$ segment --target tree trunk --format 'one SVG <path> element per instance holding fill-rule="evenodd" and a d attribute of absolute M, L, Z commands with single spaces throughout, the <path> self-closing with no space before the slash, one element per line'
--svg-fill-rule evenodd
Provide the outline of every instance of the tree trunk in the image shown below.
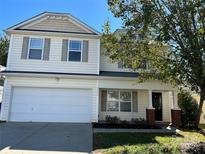
<path fill-rule="evenodd" d="M 196 128 L 199 128 L 200 119 L 203 107 L 203 103 L 205 98 L 204 96 L 204 92 L 202 92 L 201 91 L 200 96 L 199 108 L 198 111 L 199 109 L 196 121 Z"/>

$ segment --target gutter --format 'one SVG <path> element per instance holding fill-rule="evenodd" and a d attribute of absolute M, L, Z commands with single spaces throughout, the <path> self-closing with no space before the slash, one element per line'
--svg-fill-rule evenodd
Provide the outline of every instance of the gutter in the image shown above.
<path fill-rule="evenodd" d="M 89 79 L 107 79 L 124 80 L 134 80 L 138 77 L 137 76 L 138 73 L 122 72 L 116 72 L 100 71 L 100 74 L 92 74 L 74 73 L 68 73 L 50 72 L 39 72 L 21 71 L 2 71 L 1 73 L 0 71 L 0 75 L 6 77 L 34 77 L 38 78 L 40 77 L 47 78 L 51 77 L 56 78 L 68 78 Z M 120 75 L 121 73 L 121 77 Z M 126 77 L 125 75 L 126 73 Z M 135 74 L 136 76 L 134 76 Z"/>
<path fill-rule="evenodd" d="M 64 32 L 52 31 L 48 31 L 32 30 L 4 30 L 5 33 L 9 35 L 12 34 L 17 34 L 32 35 L 32 34 L 35 35 L 44 35 L 48 36 L 63 37 L 85 37 L 93 39 L 102 37 L 98 35 L 94 35 L 90 33 L 84 33 Z"/>

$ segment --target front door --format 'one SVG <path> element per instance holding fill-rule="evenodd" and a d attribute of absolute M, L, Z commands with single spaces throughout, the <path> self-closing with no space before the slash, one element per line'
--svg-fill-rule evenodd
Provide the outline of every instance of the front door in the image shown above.
<path fill-rule="evenodd" d="M 152 95 L 152 102 L 153 106 L 155 109 L 155 120 L 158 121 L 162 121 L 162 93 L 157 92 L 153 92 Z"/>

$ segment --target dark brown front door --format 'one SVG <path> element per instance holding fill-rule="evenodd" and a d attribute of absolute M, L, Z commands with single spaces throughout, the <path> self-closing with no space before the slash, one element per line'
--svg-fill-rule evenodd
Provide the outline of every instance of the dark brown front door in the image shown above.
<path fill-rule="evenodd" d="M 155 120 L 158 121 L 162 121 L 162 94 L 158 92 L 153 92 L 152 95 L 152 102 L 153 106 L 155 109 Z"/>

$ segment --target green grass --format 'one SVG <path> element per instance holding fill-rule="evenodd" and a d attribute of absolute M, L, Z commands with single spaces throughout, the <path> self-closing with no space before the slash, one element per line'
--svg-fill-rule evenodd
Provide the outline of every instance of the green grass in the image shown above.
<path fill-rule="evenodd" d="M 147 154 L 163 153 L 170 154 L 175 154 L 180 153 L 180 144 L 186 142 L 191 142 L 195 143 L 197 142 L 204 141 L 205 143 L 205 137 L 202 135 L 196 132 L 192 132 L 184 131 L 186 132 L 181 132 L 177 134 L 161 134 L 133 133 L 95 133 L 94 136 L 94 152 L 100 150 L 101 153 L 112 154 L 118 154 L 120 153 L 125 154 L 129 153 L 130 154 L 142 154 L 140 153 Z"/>

